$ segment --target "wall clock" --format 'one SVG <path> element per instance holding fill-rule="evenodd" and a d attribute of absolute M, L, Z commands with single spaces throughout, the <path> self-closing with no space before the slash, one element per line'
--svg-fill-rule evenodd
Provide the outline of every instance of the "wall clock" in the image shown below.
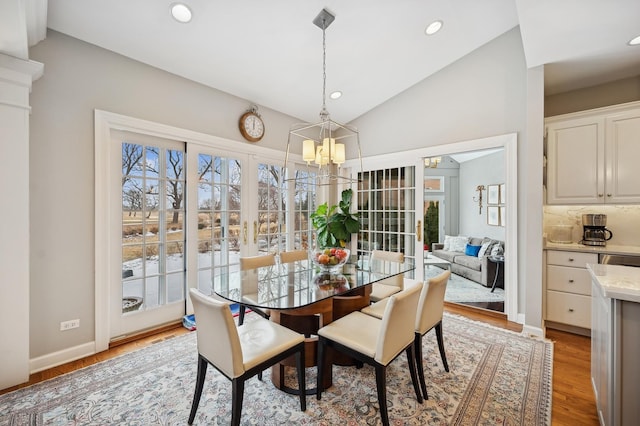
<path fill-rule="evenodd" d="M 257 142 L 261 140 L 264 135 L 265 131 L 264 123 L 261 117 L 257 112 L 257 108 L 255 107 L 247 111 L 239 118 L 239 129 L 243 137 L 250 142 Z"/>

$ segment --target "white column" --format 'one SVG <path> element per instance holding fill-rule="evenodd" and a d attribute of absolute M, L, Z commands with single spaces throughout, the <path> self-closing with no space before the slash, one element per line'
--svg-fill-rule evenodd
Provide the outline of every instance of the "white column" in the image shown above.
<path fill-rule="evenodd" d="M 0 390 L 29 380 L 29 375 L 29 233 L 29 118 L 30 112 L 29 95 L 33 81 L 42 75 L 44 65 L 33 61 L 20 59 L 0 53 L 0 198 L 1 202 L 0 215 Z"/>

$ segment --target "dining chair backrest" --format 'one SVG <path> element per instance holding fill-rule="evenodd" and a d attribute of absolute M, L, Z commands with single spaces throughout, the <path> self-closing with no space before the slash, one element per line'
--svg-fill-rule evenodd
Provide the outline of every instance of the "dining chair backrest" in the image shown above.
<path fill-rule="evenodd" d="M 260 267 L 275 265 L 275 256 L 272 254 L 268 254 L 266 255 L 253 256 L 245 257 L 240 257 L 240 270 L 254 269 Z"/>
<path fill-rule="evenodd" d="M 429 279 L 425 284 L 421 293 L 418 305 L 417 312 L 415 331 L 424 334 L 443 319 L 444 301 L 446 286 L 451 274 L 450 270 L 444 272 L 435 277 Z"/>
<path fill-rule="evenodd" d="M 309 256 L 308 252 L 305 250 L 295 250 L 291 251 L 285 251 L 280 253 L 280 263 L 289 263 L 297 261 L 303 261 L 308 260 Z"/>
<path fill-rule="evenodd" d="M 378 250 L 374 250 L 371 252 L 370 265 L 371 272 L 386 273 L 393 273 L 399 271 L 400 265 L 404 263 L 404 254 L 402 253 Z M 404 287 L 404 274 L 399 274 L 377 282 L 387 285 L 393 285 L 403 289 Z"/>
<path fill-rule="evenodd" d="M 420 283 L 408 289 L 390 296 L 383 316 L 378 338 L 376 352 L 374 359 L 385 366 L 389 363 L 414 340 L 414 327 L 418 302 L 423 285 L 424 284 Z"/>
<path fill-rule="evenodd" d="M 230 378 L 238 377 L 244 373 L 244 364 L 241 345 L 237 329 L 228 303 L 216 300 L 203 294 L 199 290 L 191 288 L 190 295 L 197 321 L 197 342 L 198 352 L 217 368 Z"/>

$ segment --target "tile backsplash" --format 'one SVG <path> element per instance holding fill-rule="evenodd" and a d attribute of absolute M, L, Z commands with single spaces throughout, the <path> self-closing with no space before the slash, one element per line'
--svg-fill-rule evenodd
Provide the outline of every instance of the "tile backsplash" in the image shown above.
<path fill-rule="evenodd" d="M 579 242 L 582 238 L 583 227 L 581 218 L 583 214 L 607 214 L 607 224 L 606 228 L 612 232 L 613 238 L 607 242 L 610 244 L 630 246 L 640 246 L 640 205 L 604 205 L 600 206 L 588 205 L 581 205 L 555 206 L 544 206 L 543 227 L 543 232 L 549 235 L 551 225 L 573 225 L 572 236 L 573 242 Z"/>

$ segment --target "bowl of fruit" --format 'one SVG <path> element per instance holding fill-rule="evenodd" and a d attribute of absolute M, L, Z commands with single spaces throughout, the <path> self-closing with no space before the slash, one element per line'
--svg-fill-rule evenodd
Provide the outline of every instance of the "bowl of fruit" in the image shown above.
<path fill-rule="evenodd" d="M 311 260 L 321 271 L 325 272 L 338 273 L 343 265 L 348 261 L 350 254 L 350 250 L 346 248 L 337 247 L 314 249 L 311 254 Z"/>

